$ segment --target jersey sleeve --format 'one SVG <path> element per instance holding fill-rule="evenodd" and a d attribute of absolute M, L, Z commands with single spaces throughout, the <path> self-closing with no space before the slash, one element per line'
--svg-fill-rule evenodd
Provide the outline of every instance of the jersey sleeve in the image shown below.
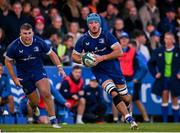
<path fill-rule="evenodd" d="M 76 42 L 75 47 L 73 51 L 75 53 L 79 55 L 83 52 L 83 37 L 82 37 Z"/>
<path fill-rule="evenodd" d="M 15 58 L 15 48 L 13 44 L 10 44 L 7 49 L 5 53 L 5 58 L 9 60 L 14 60 Z"/>
<path fill-rule="evenodd" d="M 107 45 L 112 48 L 116 45 L 118 44 L 118 40 L 116 39 L 114 35 L 109 32 L 108 32 L 106 36 L 107 40 L 106 38 L 107 42 Z"/>
<path fill-rule="evenodd" d="M 48 55 L 52 52 L 52 48 L 46 43 L 45 42 L 44 40 L 40 39 L 40 41 L 42 52 L 46 54 L 47 55 Z"/>

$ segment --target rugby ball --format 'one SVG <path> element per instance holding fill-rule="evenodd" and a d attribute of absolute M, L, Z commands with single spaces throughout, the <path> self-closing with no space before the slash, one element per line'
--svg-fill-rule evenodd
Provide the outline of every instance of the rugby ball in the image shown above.
<path fill-rule="evenodd" d="M 85 65 L 87 67 L 93 67 L 95 60 L 95 58 L 93 54 L 89 52 L 85 53 L 82 55 L 82 61 L 83 65 Z"/>

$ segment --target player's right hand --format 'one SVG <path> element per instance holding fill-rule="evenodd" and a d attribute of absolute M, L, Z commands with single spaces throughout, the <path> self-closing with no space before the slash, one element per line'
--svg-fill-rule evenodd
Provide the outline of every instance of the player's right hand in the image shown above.
<path fill-rule="evenodd" d="M 13 81 L 15 85 L 19 87 L 23 87 L 20 82 L 20 81 L 24 80 L 23 79 L 15 77 L 14 79 L 13 77 Z"/>
<path fill-rule="evenodd" d="M 95 66 L 99 63 L 103 61 L 104 61 L 104 56 L 102 56 L 94 54 L 95 59 L 94 66 Z"/>

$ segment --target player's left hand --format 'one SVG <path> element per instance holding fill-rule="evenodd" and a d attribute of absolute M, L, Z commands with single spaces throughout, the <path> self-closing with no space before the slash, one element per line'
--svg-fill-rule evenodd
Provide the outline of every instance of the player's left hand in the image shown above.
<path fill-rule="evenodd" d="M 94 54 L 95 59 L 94 66 L 95 66 L 99 63 L 103 61 L 104 61 L 104 56 L 102 56 Z"/>
<path fill-rule="evenodd" d="M 62 67 L 58 67 L 58 71 L 59 75 L 61 75 L 62 78 L 65 78 L 66 77 L 66 73 L 64 71 Z"/>

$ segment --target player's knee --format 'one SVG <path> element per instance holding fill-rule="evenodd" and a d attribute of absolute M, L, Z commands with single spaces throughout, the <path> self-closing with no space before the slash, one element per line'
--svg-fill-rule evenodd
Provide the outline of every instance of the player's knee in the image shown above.
<path fill-rule="evenodd" d="M 106 89 L 104 90 L 108 93 L 112 95 L 111 96 L 115 95 L 113 94 L 114 92 L 116 96 L 118 92 L 114 83 L 112 82 L 110 82 L 106 84 L 104 88 Z"/>
<path fill-rule="evenodd" d="M 118 94 L 114 97 L 113 98 L 113 102 L 116 107 L 121 101 L 122 103 L 122 100 L 120 94 Z"/>
<path fill-rule="evenodd" d="M 128 90 L 126 84 L 123 88 L 119 88 L 117 89 L 119 94 L 122 96 L 127 95 L 128 94 Z"/>
<path fill-rule="evenodd" d="M 42 94 L 40 95 L 42 95 L 44 99 L 48 99 L 52 98 L 51 95 L 50 91 L 44 91 L 40 93 Z"/>

